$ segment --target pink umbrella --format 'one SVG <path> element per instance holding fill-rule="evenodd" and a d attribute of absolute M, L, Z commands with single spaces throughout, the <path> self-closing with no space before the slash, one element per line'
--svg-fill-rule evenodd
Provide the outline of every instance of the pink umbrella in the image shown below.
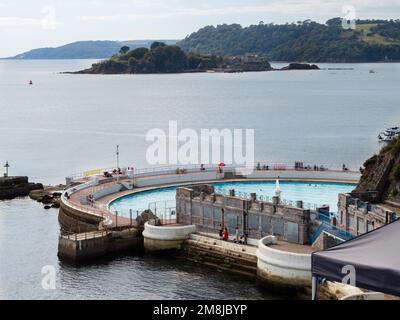
<path fill-rule="evenodd" d="M 227 165 L 225 163 L 221 162 L 219 162 L 218 165 L 218 167 L 224 167 Z"/>

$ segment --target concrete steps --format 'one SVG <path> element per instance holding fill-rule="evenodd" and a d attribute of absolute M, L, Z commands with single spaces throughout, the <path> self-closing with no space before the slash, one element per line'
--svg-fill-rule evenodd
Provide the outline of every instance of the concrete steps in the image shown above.
<path fill-rule="evenodd" d="M 225 270 L 252 277 L 256 276 L 257 268 L 257 258 L 255 254 L 256 248 L 227 242 L 207 236 L 196 234 L 191 234 L 189 239 L 184 242 L 183 249 L 189 260 Z"/>

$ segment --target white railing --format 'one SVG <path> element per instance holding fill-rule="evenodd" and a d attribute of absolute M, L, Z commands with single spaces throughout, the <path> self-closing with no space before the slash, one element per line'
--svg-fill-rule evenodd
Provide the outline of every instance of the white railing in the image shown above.
<path fill-rule="evenodd" d="M 133 175 L 133 177 L 139 177 L 172 174 L 176 174 L 177 169 L 183 170 L 183 173 L 189 173 L 202 171 L 207 172 L 212 172 L 218 170 L 218 165 L 206 165 L 202 166 L 199 164 L 194 165 L 181 165 L 159 166 L 144 168 L 135 168 Z M 343 168 L 338 168 L 333 166 L 329 166 L 325 164 L 319 165 L 305 165 L 301 168 L 293 164 L 285 163 L 256 162 L 252 164 L 247 164 L 247 168 L 253 168 L 254 171 L 284 171 L 288 170 L 303 171 L 317 171 L 340 172 L 344 172 Z M 73 180 L 77 180 L 94 176 L 99 176 L 98 173 L 91 175 L 85 174 L 89 171 L 86 172 L 73 174 L 68 177 Z M 224 172 L 234 172 L 246 168 L 246 166 L 228 165 L 222 168 Z M 98 170 L 101 174 L 101 177 L 104 172 L 112 173 L 116 168 L 103 168 Z M 353 173 L 357 171 L 347 169 L 345 172 Z M 125 172 L 127 168 L 123 168 L 122 171 Z"/>
<path fill-rule="evenodd" d="M 106 223 L 110 223 L 109 219 L 106 215 L 111 213 L 105 208 L 97 206 L 95 202 L 84 205 L 74 202 L 69 201 L 69 197 L 75 193 L 85 189 L 92 188 L 91 193 L 92 194 L 101 190 L 104 188 L 104 182 L 114 182 L 118 180 L 127 178 L 127 175 L 115 175 L 111 178 L 102 177 L 104 172 L 112 172 L 116 168 L 105 168 L 96 171 L 102 174 L 94 174 L 91 176 L 84 173 L 75 174 L 70 176 L 71 179 L 80 179 L 84 177 L 92 180 L 70 188 L 63 192 L 62 199 L 63 203 L 74 209 L 92 214 L 104 218 Z M 190 165 L 180 166 L 177 165 L 173 166 L 163 166 L 139 169 L 135 169 L 132 179 L 143 177 L 160 175 L 158 176 L 177 174 L 177 169 L 180 169 L 180 173 L 185 174 L 185 173 L 214 172 L 218 170 L 218 165 Z M 312 166 L 307 166 L 300 168 L 292 164 L 287 164 L 281 163 L 279 164 L 258 162 L 253 165 L 254 171 L 302 171 L 306 172 L 315 171 L 338 172 L 342 173 L 346 172 L 354 174 L 356 172 L 349 170 L 345 171 L 341 169 L 330 169 L 325 165 L 316 167 Z M 235 172 L 241 167 L 231 166 L 224 166 L 223 172 Z M 172 206 L 164 205 L 164 212 L 172 212 Z M 305 207 L 315 210 L 316 204 L 304 204 Z M 121 170 L 125 173 L 125 168 Z M 68 194 L 68 198 L 64 195 Z"/>

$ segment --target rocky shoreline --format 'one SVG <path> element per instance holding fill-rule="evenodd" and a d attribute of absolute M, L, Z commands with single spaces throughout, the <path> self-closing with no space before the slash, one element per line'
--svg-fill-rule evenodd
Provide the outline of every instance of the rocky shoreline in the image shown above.
<path fill-rule="evenodd" d="M 20 197 L 28 196 L 31 191 L 36 190 L 43 190 L 44 188 L 41 183 L 33 183 L 29 182 L 28 177 L 24 176 L 17 176 L 13 177 L 0 177 L 0 200 L 10 200 L 15 198 Z"/>
<path fill-rule="evenodd" d="M 56 208 L 56 209 L 60 208 L 60 198 L 65 187 L 65 185 L 51 186 L 45 186 L 41 183 L 35 183 L 29 182 L 29 178 L 25 176 L 15 176 L 11 177 L 0 177 L 0 200 L 11 200 L 20 197 L 24 197 L 29 196 L 33 200 L 41 203 L 44 205 L 44 209 Z"/>
<path fill-rule="evenodd" d="M 269 63 L 266 62 L 262 63 L 257 62 L 255 63 L 237 63 L 227 64 L 223 66 L 208 69 L 204 70 L 185 70 L 178 72 L 163 72 L 165 73 L 238 73 L 249 72 L 282 71 L 305 70 L 321 70 L 318 65 L 314 64 L 302 63 L 291 63 L 287 66 L 277 69 L 271 67 Z M 120 74 L 139 74 L 137 73 L 132 73 L 125 70 L 122 72 L 120 72 L 110 69 L 103 67 L 94 66 L 91 68 L 75 72 L 61 72 L 64 74 L 101 74 L 105 75 Z M 150 74 L 164 74 L 161 72 L 154 72 Z"/>
<path fill-rule="evenodd" d="M 57 209 L 60 208 L 60 200 L 62 193 L 62 192 L 65 187 L 65 185 L 60 185 L 56 186 L 48 186 L 41 190 L 33 190 L 29 193 L 29 197 L 33 200 L 43 204 L 45 209 L 47 210 L 53 208 Z"/>

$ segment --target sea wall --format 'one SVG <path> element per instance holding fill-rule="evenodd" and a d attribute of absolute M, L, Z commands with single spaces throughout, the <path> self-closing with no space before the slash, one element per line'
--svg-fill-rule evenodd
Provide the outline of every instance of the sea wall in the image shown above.
<path fill-rule="evenodd" d="M 153 225 L 148 222 L 146 222 L 143 233 L 144 243 L 144 249 L 147 251 L 159 251 L 177 249 L 177 250 L 181 249 L 183 241 L 189 238 L 190 234 L 196 231 L 195 225 L 181 226 L 171 225 L 157 226 Z"/>
<path fill-rule="evenodd" d="M 259 241 L 257 253 L 257 275 L 265 282 L 272 286 L 291 290 L 304 289 L 304 287 L 311 287 L 311 254 L 301 254 L 274 249 L 270 246 L 276 243 L 276 238 L 272 236 L 267 236 Z"/>
<path fill-rule="evenodd" d="M 101 223 L 104 219 L 100 216 L 92 214 L 84 210 L 79 208 L 75 208 L 70 205 L 68 205 L 61 200 L 60 205 L 61 205 L 58 218 L 61 229 L 66 230 L 69 232 L 77 232 L 75 233 L 84 232 L 98 230 Z"/>
<path fill-rule="evenodd" d="M 129 228 L 131 229 L 108 231 L 95 231 L 76 234 L 62 235 L 59 237 L 58 250 L 58 255 L 61 259 L 65 259 L 75 261 L 83 261 L 102 257 L 110 253 L 125 251 L 143 250 L 143 239 L 140 231 L 135 228 Z"/>
<path fill-rule="evenodd" d="M 182 252 L 181 257 L 187 259 L 196 263 L 200 263 L 209 266 L 222 270 L 250 277 L 255 278 L 257 274 L 257 258 L 255 254 L 256 249 L 253 247 L 245 246 L 231 242 L 224 241 L 208 236 L 196 233 L 197 234 L 190 234 L 190 238 L 184 241 L 182 248 Z"/>

